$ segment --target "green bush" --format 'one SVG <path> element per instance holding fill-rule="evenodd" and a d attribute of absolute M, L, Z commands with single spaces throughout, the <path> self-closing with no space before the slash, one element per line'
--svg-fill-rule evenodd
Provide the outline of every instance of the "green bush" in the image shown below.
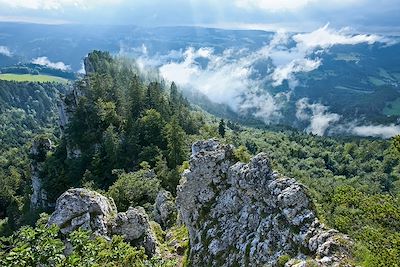
<path fill-rule="evenodd" d="M 131 173 L 123 173 L 119 175 L 117 180 L 110 188 L 108 192 L 109 196 L 113 198 L 119 211 L 125 211 L 131 206 L 142 206 L 145 208 L 151 208 L 160 189 L 160 181 L 154 176 L 150 170 L 141 170 Z"/>
<path fill-rule="evenodd" d="M 138 267 L 169 267 L 176 266 L 175 260 L 165 260 L 157 258 L 148 259 L 143 248 L 138 249 L 124 242 L 122 236 L 115 236 L 109 241 L 101 237 L 93 237 L 90 232 L 79 230 L 73 232 L 66 238 L 71 246 L 68 256 L 64 254 L 66 247 L 59 235 L 59 231 L 58 227 L 54 226 L 48 228 L 42 225 L 35 228 L 29 227 L 23 227 L 16 233 L 10 237 L 0 239 L 0 266 L 4 267 L 53 266 L 82 266 L 123 267 L 127 266 Z"/>

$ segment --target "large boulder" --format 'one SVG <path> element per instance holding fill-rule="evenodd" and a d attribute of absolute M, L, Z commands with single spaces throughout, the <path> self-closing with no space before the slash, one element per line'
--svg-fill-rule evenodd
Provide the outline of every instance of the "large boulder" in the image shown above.
<path fill-rule="evenodd" d="M 173 197 L 171 193 L 165 190 L 161 190 L 158 194 L 155 201 L 153 214 L 154 218 L 155 221 L 160 224 L 163 229 L 165 229 L 172 226 L 176 222 L 177 216 L 177 211 L 174 198 Z"/>
<path fill-rule="evenodd" d="M 181 218 L 189 230 L 191 248 L 190 253 L 190 261 L 193 266 L 276 266 L 280 258 L 289 256 L 295 260 L 287 262 L 287 266 L 299 266 L 307 261 L 312 261 L 319 266 L 336 266 L 345 264 L 349 255 L 349 248 L 351 241 L 348 237 L 334 230 L 328 229 L 318 221 L 314 207 L 305 187 L 293 179 L 283 177 L 272 171 L 269 159 L 266 154 L 260 154 L 255 157 L 247 164 L 236 162 L 232 146 L 222 145 L 214 140 L 196 142 L 192 148 L 192 155 L 190 161 L 190 169 L 184 172 L 177 194 L 176 202 Z"/>
<path fill-rule="evenodd" d="M 48 222 L 49 225 L 55 224 L 60 227 L 60 231 L 64 234 L 68 234 L 79 228 L 90 230 L 94 233 L 100 235 L 107 235 L 108 231 L 108 226 L 117 215 L 117 210 L 114 201 L 96 192 L 81 188 L 74 189 L 71 189 L 62 194 L 57 200 L 55 210 Z"/>
<path fill-rule="evenodd" d="M 144 247 L 147 255 L 152 256 L 159 252 L 155 236 L 150 226 L 149 219 L 144 209 L 140 207 L 136 208 L 131 207 L 125 212 L 117 213 L 117 209 L 113 200 L 93 191 L 81 188 L 77 188 L 68 190 L 57 199 L 55 210 L 49 219 L 48 225 L 58 225 L 62 234 L 68 234 L 79 228 L 85 230 L 89 230 L 96 235 L 103 236 L 109 238 L 113 235 L 119 235 L 123 236 L 125 240 L 133 245 Z"/>

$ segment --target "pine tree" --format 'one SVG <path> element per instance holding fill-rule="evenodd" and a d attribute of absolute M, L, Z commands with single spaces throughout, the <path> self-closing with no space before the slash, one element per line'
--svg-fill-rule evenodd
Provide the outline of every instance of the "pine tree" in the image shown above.
<path fill-rule="evenodd" d="M 219 134 L 223 139 L 225 136 L 226 131 L 225 128 L 225 123 L 223 119 L 221 119 L 219 125 L 218 130 Z"/>
<path fill-rule="evenodd" d="M 178 106 L 179 104 L 179 95 L 177 87 L 175 83 L 176 82 L 172 82 L 170 89 L 170 102 L 171 108 L 174 108 Z"/>
<path fill-rule="evenodd" d="M 167 142 L 168 154 L 168 158 L 167 156 L 169 167 L 172 169 L 174 169 L 184 161 L 185 157 L 185 133 L 183 129 L 179 126 L 177 118 L 173 117 L 170 123 L 165 126 L 164 131 Z"/>
<path fill-rule="evenodd" d="M 143 101 L 143 91 L 138 77 L 135 75 L 132 80 L 130 84 L 129 91 L 128 93 L 130 101 L 129 106 L 130 113 L 129 115 L 136 119 L 137 118 L 138 118 L 142 109 Z"/>

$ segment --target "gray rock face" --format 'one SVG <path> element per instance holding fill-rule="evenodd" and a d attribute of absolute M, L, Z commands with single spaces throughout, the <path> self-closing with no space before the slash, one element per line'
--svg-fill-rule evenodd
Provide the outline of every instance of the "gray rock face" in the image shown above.
<path fill-rule="evenodd" d="M 70 189 L 63 194 L 57 199 L 54 213 L 51 216 L 48 223 L 50 225 L 55 224 L 60 227 L 60 231 L 64 234 L 68 234 L 80 227 L 86 230 L 92 230 L 95 234 L 102 235 L 106 235 L 108 232 L 108 226 L 117 214 L 116 207 L 112 199 L 110 199 L 96 192 L 85 189 L 79 188 L 77 189 Z"/>
<path fill-rule="evenodd" d="M 155 221 L 160 224 L 163 229 L 170 227 L 176 222 L 177 215 L 177 211 L 174 199 L 171 193 L 165 190 L 161 190 L 158 194 L 155 202 L 153 214 Z"/>
<path fill-rule="evenodd" d="M 92 63 L 88 57 L 85 57 L 84 60 L 84 67 L 86 75 L 88 75 L 94 72 L 95 72 L 95 71 L 94 67 Z"/>
<path fill-rule="evenodd" d="M 74 84 L 67 92 L 65 96 L 61 96 L 61 100 L 57 102 L 59 119 L 59 127 L 63 135 L 70 121 L 71 116 L 72 117 L 78 106 L 79 100 L 83 94 L 81 88 L 85 84 L 85 80 L 83 80 L 78 83 Z M 82 155 L 80 148 L 73 144 L 67 143 L 67 157 L 70 159 L 78 158 Z"/>
<path fill-rule="evenodd" d="M 43 167 L 44 161 L 45 161 L 47 152 L 52 149 L 52 144 L 50 139 L 44 138 L 39 138 L 41 139 L 34 140 L 32 146 L 30 150 L 30 155 L 32 159 L 31 164 L 31 173 L 32 193 L 30 201 L 30 208 L 33 210 L 43 208 L 48 208 L 47 194 L 43 187 L 42 180 L 40 176 L 40 173 Z"/>
<path fill-rule="evenodd" d="M 102 195 L 96 192 L 80 188 L 68 190 L 57 199 L 55 210 L 49 219 L 48 225 L 57 224 L 60 228 L 61 233 L 68 234 L 79 228 L 86 230 L 90 230 L 96 235 L 108 237 L 112 235 L 122 235 L 126 241 L 138 246 L 143 246 L 146 252 L 149 256 L 153 256 L 158 250 L 155 236 L 152 231 L 149 223 L 149 219 L 143 208 L 131 208 L 126 212 L 117 213 L 117 209 L 113 200 Z"/>
<path fill-rule="evenodd" d="M 146 254 L 151 255 L 158 253 L 157 243 L 156 238 L 152 231 L 149 223 L 149 219 L 145 211 L 142 207 L 134 208 L 130 207 L 127 212 L 118 213 L 118 214 L 113 223 L 111 230 L 112 234 L 121 235 L 128 241 L 137 245 L 145 248 Z"/>
<path fill-rule="evenodd" d="M 289 255 L 298 261 L 289 262 L 287 266 L 292 266 L 305 261 L 305 257 L 312 257 L 318 266 L 337 266 L 345 261 L 348 256 L 348 246 L 352 243 L 348 238 L 334 230 L 328 230 L 317 220 L 313 205 L 304 186 L 292 179 L 280 176 L 271 170 L 269 159 L 266 154 L 260 154 L 253 158 L 249 164 L 235 163 L 232 146 L 221 145 L 215 140 L 196 142 L 192 148 L 192 154 L 190 162 L 190 169 L 184 173 L 178 191 L 176 201 L 181 218 L 189 230 L 191 248 L 190 261 L 193 266 L 265 266 L 275 266 L 279 258 L 284 255 Z"/>

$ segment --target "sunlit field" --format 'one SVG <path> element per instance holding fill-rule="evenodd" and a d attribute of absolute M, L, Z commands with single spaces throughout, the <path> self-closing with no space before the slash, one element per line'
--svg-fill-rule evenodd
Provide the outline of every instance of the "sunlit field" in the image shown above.
<path fill-rule="evenodd" d="M 21 74 L 0 74 L 0 80 L 12 81 L 21 82 L 48 82 L 67 83 L 68 81 L 69 80 L 63 78 L 47 75 L 41 75 Z"/>

